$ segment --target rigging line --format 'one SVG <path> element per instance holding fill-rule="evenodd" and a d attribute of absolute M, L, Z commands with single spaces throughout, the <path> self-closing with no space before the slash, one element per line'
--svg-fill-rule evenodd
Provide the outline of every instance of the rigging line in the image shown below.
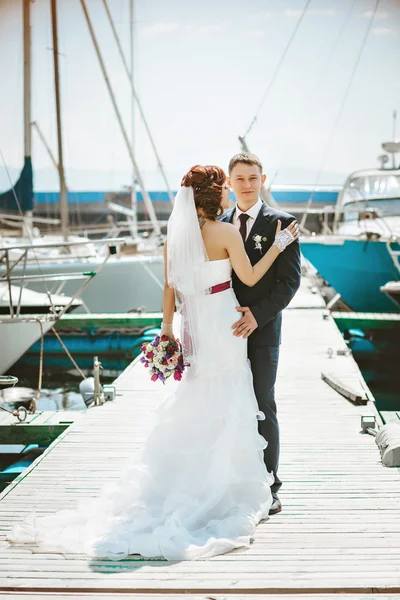
<path fill-rule="evenodd" d="M 133 72 L 129 69 L 121 43 L 113 21 L 107 0 L 102 0 L 111 27 L 113 32 L 114 36 L 124 68 L 130 84 L 132 94 L 136 102 L 144 125 L 157 161 L 158 167 L 160 170 L 166 186 L 169 199 L 172 205 L 174 202 L 174 198 L 159 155 L 149 128 L 149 126 L 144 114 L 141 102 L 137 94 L 133 81 Z"/>
<path fill-rule="evenodd" d="M 335 40 L 328 58 L 324 64 L 309 95 L 306 100 L 305 105 L 307 108 L 314 97 L 314 94 L 317 89 L 318 92 L 320 82 L 323 78 L 327 71 L 329 65 L 335 53 L 344 31 L 348 23 L 349 18 L 353 10 L 354 6 L 358 0 L 352 0 L 352 2 L 343 22 L 338 35 Z M 281 155 L 280 165 L 276 170 L 270 182 L 269 187 L 273 185 L 276 180 L 283 162 L 286 157 L 288 146 L 289 148 L 289 140 L 286 144 Z"/>
<path fill-rule="evenodd" d="M 42 278 L 42 283 L 54 314 L 56 314 L 55 308 L 52 299 L 51 294 L 46 284 L 39 260 L 37 256 L 32 237 L 28 226 L 26 229 L 27 236 L 32 246 L 33 254 L 37 264 L 38 269 Z M 0 150 L 0 155 L 8 178 L 10 183 L 11 189 L 19 211 L 21 216 L 24 217 L 24 215 L 20 205 L 19 200 L 15 191 L 13 183 L 1 149 Z"/>
<path fill-rule="evenodd" d="M 338 125 L 345 107 L 350 90 L 351 89 L 355 74 L 359 64 L 371 29 L 381 0 L 377 0 L 373 11 L 365 34 L 363 38 L 361 47 L 352 70 L 349 82 L 345 91 L 338 114 L 331 132 L 328 141 L 321 163 L 320 168 L 315 181 L 314 186 L 315 187 L 318 183 L 324 168 L 326 160 L 332 144 L 336 131 Z M 308 202 L 312 201 L 315 190 L 314 189 Z"/>
<path fill-rule="evenodd" d="M 299 18 L 295 28 L 287 44 L 279 62 L 277 66 L 270 82 L 265 92 L 253 118 L 248 128 L 243 137 L 245 139 L 253 127 L 257 119 L 259 113 L 277 76 L 289 49 L 295 37 L 301 23 L 308 9 L 311 0 L 307 0 L 307 1 Z"/>

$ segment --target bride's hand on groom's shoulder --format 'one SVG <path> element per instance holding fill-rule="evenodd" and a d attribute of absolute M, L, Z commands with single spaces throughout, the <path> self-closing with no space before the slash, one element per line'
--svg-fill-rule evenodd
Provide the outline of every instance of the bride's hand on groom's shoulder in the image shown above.
<path fill-rule="evenodd" d="M 290 232 L 295 239 L 297 238 L 299 234 L 299 230 L 298 223 L 296 219 L 292 220 L 289 224 L 283 231 L 290 231 Z M 278 219 L 277 224 L 275 235 L 275 237 L 281 232 L 282 228 L 282 224 L 281 220 Z"/>
<path fill-rule="evenodd" d="M 244 339 L 248 338 L 251 334 L 258 326 L 258 324 L 254 316 L 249 307 L 236 307 L 236 311 L 243 313 L 243 317 L 232 325 L 233 335 L 237 337 L 243 337 Z"/>

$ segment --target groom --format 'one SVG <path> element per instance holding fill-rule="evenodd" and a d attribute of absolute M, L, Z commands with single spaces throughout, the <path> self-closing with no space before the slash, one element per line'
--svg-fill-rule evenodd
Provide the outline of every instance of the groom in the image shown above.
<path fill-rule="evenodd" d="M 273 472 L 275 480 L 271 488 L 273 499 L 270 514 L 276 514 L 283 509 L 277 493 L 282 484 L 277 474 L 279 459 L 279 430 L 274 393 L 281 337 L 282 311 L 290 302 L 300 285 L 301 274 L 299 241 L 295 241 L 277 259 L 272 267 L 254 287 L 249 287 L 240 281 L 234 272 L 232 276 L 233 288 L 240 304 L 237 310 L 244 315 L 233 325 L 234 335 L 248 338 L 248 354 L 253 375 L 253 384 L 260 410 L 265 414 L 265 421 L 259 421 L 259 431 L 269 444 L 264 451 L 264 460 L 268 471 Z M 225 212 L 221 220 L 233 223 L 239 230 L 245 243 L 245 248 L 252 265 L 258 262 L 271 246 L 274 240 L 278 219 L 284 230 L 295 217 L 270 207 L 260 199 L 261 186 L 266 180 L 260 160 L 254 155 L 248 152 L 237 154 L 230 160 L 228 184 L 234 192 L 237 202 L 236 207 Z"/>

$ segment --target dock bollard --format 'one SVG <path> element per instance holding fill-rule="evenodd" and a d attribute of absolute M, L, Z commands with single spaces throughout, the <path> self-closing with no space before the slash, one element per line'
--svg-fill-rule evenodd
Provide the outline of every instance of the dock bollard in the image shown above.
<path fill-rule="evenodd" d="M 400 422 L 389 422 L 380 429 L 375 438 L 375 442 L 380 450 L 383 465 L 387 467 L 400 467 Z"/>
<path fill-rule="evenodd" d="M 361 417 L 361 425 L 362 431 L 373 436 L 380 452 L 381 456 L 382 464 L 387 467 L 400 467 L 400 422 L 391 422 L 387 423 L 380 428 L 379 431 L 376 431 L 376 418 L 372 415 L 366 415 Z"/>
<path fill-rule="evenodd" d="M 369 431 L 370 429 L 375 430 L 376 424 L 376 419 L 374 415 L 364 415 L 362 416 L 361 417 L 361 427 L 363 432 L 370 433 L 373 435 L 377 435 L 375 431 L 371 432 Z"/>
<path fill-rule="evenodd" d="M 102 368 L 101 362 L 99 361 L 97 355 L 94 358 L 94 404 L 97 406 L 104 404 L 104 397 L 103 390 L 100 384 L 100 368 Z"/>
<path fill-rule="evenodd" d="M 113 385 L 100 385 L 100 370 L 102 367 L 101 363 L 98 359 L 98 357 L 94 357 L 94 372 L 93 370 L 94 377 L 88 377 L 82 381 L 79 386 L 79 390 L 87 407 L 92 404 L 96 406 L 102 405 L 107 401 L 111 401 L 115 399 L 116 395 L 116 387 Z"/>
<path fill-rule="evenodd" d="M 94 400 L 94 395 L 95 383 L 93 377 L 87 377 L 86 379 L 82 380 L 79 386 L 79 390 L 81 394 L 86 406 L 88 407 L 92 404 Z"/>

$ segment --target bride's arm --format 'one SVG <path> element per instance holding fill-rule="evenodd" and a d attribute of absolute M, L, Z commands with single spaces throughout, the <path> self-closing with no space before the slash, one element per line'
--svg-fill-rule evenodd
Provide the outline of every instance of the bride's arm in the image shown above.
<path fill-rule="evenodd" d="M 167 243 L 165 243 L 164 248 L 164 280 L 163 303 L 163 320 L 161 334 L 163 335 L 167 335 L 169 338 L 174 339 L 172 328 L 173 317 L 175 309 L 175 294 L 174 289 L 168 285 L 167 266 Z"/>
<path fill-rule="evenodd" d="M 263 257 L 262 257 L 253 267 L 245 250 L 242 238 L 238 230 L 234 226 L 229 226 L 225 233 L 226 237 L 226 249 L 229 255 L 233 269 L 240 280 L 246 285 L 250 287 L 254 286 L 264 275 L 270 268 L 280 253 L 280 249 L 274 243 Z M 286 229 L 292 234 L 293 238 L 291 241 L 295 241 L 298 236 L 297 222 L 293 221 Z M 278 221 L 277 235 L 280 230 L 280 221 Z"/>

